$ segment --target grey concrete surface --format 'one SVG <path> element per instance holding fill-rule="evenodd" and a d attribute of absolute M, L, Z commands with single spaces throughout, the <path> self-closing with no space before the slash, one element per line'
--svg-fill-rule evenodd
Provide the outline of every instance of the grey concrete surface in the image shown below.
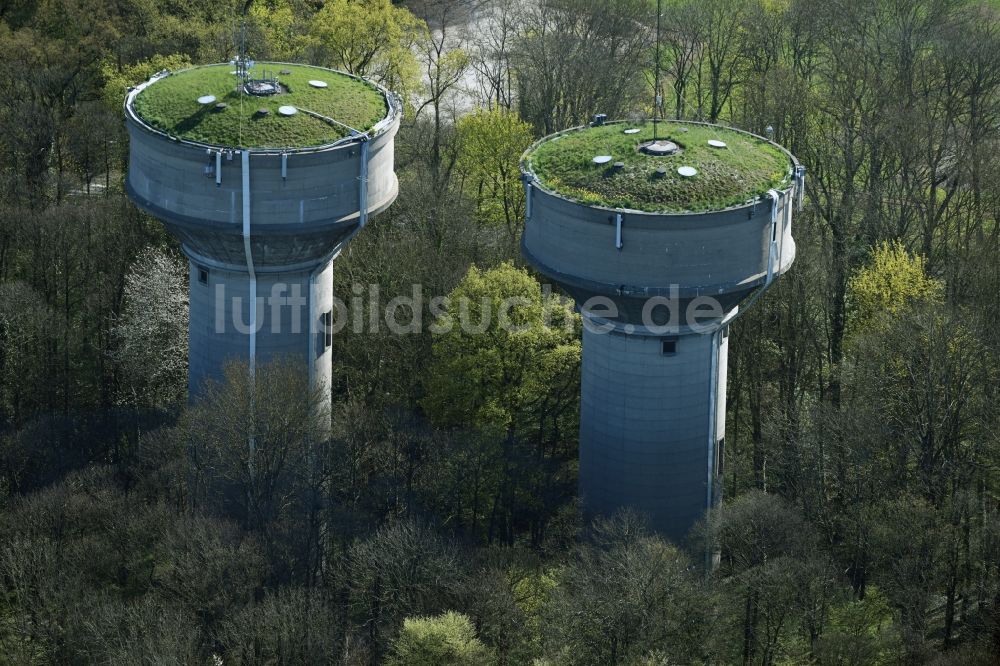
<path fill-rule="evenodd" d="M 586 515 L 606 515 L 627 507 L 645 515 L 655 530 L 675 541 L 683 541 L 696 522 L 722 498 L 729 324 L 739 314 L 741 302 L 749 306 L 791 266 L 796 256 L 791 224 L 799 180 L 773 198 L 767 194 L 745 205 L 700 214 L 660 214 L 587 206 L 546 189 L 526 168 L 524 174 L 529 213 L 522 241 L 523 255 L 540 273 L 562 286 L 581 307 L 600 295 L 615 305 L 616 315 L 584 313 L 586 320 L 614 330 L 603 334 L 585 326 L 582 364 L 579 489 Z M 675 299 L 679 311 L 700 297 L 711 297 L 718 305 L 718 316 L 698 321 L 708 332 L 696 333 L 682 315 L 675 330 L 657 330 L 661 317 L 643 318 L 643 307 L 654 297 Z M 664 341 L 673 341 L 673 351 L 665 354 Z M 799 163 L 789 154 L 790 162 L 795 169 Z"/>
<path fill-rule="evenodd" d="M 323 388 L 329 396 L 332 371 L 329 341 L 323 329 L 323 316 L 332 310 L 332 261 L 368 218 L 386 209 L 399 193 L 394 168 L 394 140 L 402 115 L 396 97 L 384 90 L 389 110 L 385 119 L 363 136 L 348 137 L 328 146 L 281 150 L 228 148 L 179 140 L 149 126 L 133 111 L 134 98 L 145 85 L 156 85 L 153 79 L 128 94 L 125 107 L 130 143 L 130 163 L 125 189 L 135 205 L 163 221 L 190 260 L 190 332 L 189 395 L 195 400 L 207 380 L 219 380 L 228 360 L 262 363 L 281 358 L 300 359 L 314 387 Z M 256 308 L 251 312 L 251 295 L 256 290 Z"/>

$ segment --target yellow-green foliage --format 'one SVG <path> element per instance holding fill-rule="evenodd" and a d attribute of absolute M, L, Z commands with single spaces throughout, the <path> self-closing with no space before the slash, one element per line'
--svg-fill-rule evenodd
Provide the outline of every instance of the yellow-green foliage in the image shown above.
<path fill-rule="evenodd" d="M 520 221 L 523 214 L 523 197 L 520 177 L 519 160 L 524 151 L 532 142 L 531 127 L 514 113 L 500 109 L 495 110 L 479 109 L 459 119 L 456 127 L 459 151 L 458 168 L 465 175 L 475 192 L 480 219 L 488 223 L 501 223 L 512 225 Z"/>
<path fill-rule="evenodd" d="M 406 98 L 409 91 L 416 87 L 420 79 L 419 66 L 412 49 L 427 33 L 426 24 L 405 8 L 395 6 L 388 0 L 330 0 L 311 18 L 305 42 L 316 54 L 317 62 L 361 76 L 373 77 L 390 89 Z"/>
<path fill-rule="evenodd" d="M 888 600 L 877 587 L 868 586 L 863 600 L 852 600 L 834 607 L 830 612 L 829 623 L 817 647 L 822 663 L 843 664 L 868 664 L 874 666 L 898 662 L 899 656 L 899 638 L 894 619 L 894 612 Z"/>
<path fill-rule="evenodd" d="M 393 653 L 387 660 L 388 666 L 486 666 L 495 663 L 493 652 L 476 637 L 474 627 L 467 616 L 450 611 L 441 615 L 430 617 L 407 618 L 399 635 L 393 644 Z"/>
<path fill-rule="evenodd" d="M 124 100 L 128 87 L 138 84 L 147 80 L 154 74 L 165 69 L 173 71 L 189 68 L 192 64 L 187 55 L 179 54 L 171 55 L 156 55 L 146 60 L 118 69 L 110 62 L 103 62 L 102 67 L 102 75 L 104 79 L 103 100 L 109 107 L 118 110 L 123 109 Z"/>
<path fill-rule="evenodd" d="M 287 0 L 272 0 L 268 3 L 258 2 L 251 5 L 250 12 L 250 19 L 264 41 L 264 51 L 268 59 L 288 62 L 297 60 L 298 53 L 302 40 L 297 33 L 296 18 L 291 6 Z"/>
<path fill-rule="evenodd" d="M 935 301 L 941 298 L 943 290 L 942 283 L 926 275 L 925 260 L 922 256 L 910 254 L 899 241 L 882 243 L 872 250 L 870 262 L 862 267 L 849 279 L 847 292 L 848 312 L 848 335 L 862 330 L 882 317 L 896 315 L 905 307 L 921 301 Z"/>
<path fill-rule="evenodd" d="M 447 310 L 437 318 L 434 330 L 439 333 L 433 345 L 433 356 L 425 380 L 427 395 L 422 404 L 434 421 L 443 426 L 471 426 L 507 430 L 515 423 L 517 415 L 539 402 L 541 398 L 565 384 L 567 373 L 575 372 L 580 360 L 580 344 L 575 331 L 580 319 L 567 304 L 552 296 L 544 297 L 537 281 L 525 271 L 506 263 L 484 272 L 473 266 L 448 297 Z"/>
<path fill-rule="evenodd" d="M 537 575 L 531 574 L 517 581 L 513 587 L 513 591 L 515 603 L 525 616 L 525 627 L 530 636 L 525 637 L 527 643 L 537 652 L 541 652 L 543 627 L 542 613 L 553 589 L 559 584 L 554 575 L 548 572 L 543 572 Z"/>

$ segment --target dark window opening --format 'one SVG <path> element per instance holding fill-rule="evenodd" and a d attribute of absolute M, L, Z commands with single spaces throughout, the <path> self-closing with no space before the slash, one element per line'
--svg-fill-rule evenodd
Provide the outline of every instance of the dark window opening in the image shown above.
<path fill-rule="evenodd" d="M 724 454 L 725 442 L 724 437 L 718 440 L 716 448 L 716 474 L 719 478 L 723 476 L 724 468 Z"/>
<path fill-rule="evenodd" d="M 671 356 L 676 355 L 677 351 L 677 338 L 666 338 L 662 340 L 662 344 L 661 351 L 662 355 Z"/>
<path fill-rule="evenodd" d="M 207 285 L 208 283 L 208 270 L 204 268 L 198 267 L 198 279 L 200 283 Z"/>
<path fill-rule="evenodd" d="M 333 342 L 333 332 L 332 311 L 329 311 L 322 314 L 321 318 L 324 344 L 324 349 L 331 347 Z"/>

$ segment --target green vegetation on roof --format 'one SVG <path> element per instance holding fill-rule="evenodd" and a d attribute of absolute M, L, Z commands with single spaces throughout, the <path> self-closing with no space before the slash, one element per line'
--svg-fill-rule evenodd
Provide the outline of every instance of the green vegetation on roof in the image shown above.
<path fill-rule="evenodd" d="M 153 127 L 179 138 L 217 145 L 253 148 L 280 148 L 318 146 L 333 142 L 347 135 L 347 130 L 301 111 L 307 109 L 362 131 L 368 130 L 387 115 L 386 99 L 378 89 L 362 81 L 324 69 L 300 65 L 257 63 L 251 76 L 261 77 L 265 68 L 276 76 L 287 92 L 266 97 L 240 94 L 233 66 L 226 64 L 198 67 L 173 74 L 153 83 L 135 97 L 134 108 L 138 115 Z M 200 105 L 197 100 L 204 95 L 216 96 L 217 102 L 229 105 L 223 111 L 215 111 L 215 104 Z M 278 107 L 295 106 L 300 112 L 290 117 L 279 116 Z M 309 85 L 309 80 L 320 80 L 328 83 L 328 88 L 315 88 Z M 257 115 L 257 109 L 268 109 L 267 115 Z M 279 74 L 284 69 L 291 74 Z"/>
<path fill-rule="evenodd" d="M 638 151 L 638 146 L 653 139 L 653 124 L 616 123 L 573 131 L 545 140 L 529 151 L 527 158 L 530 168 L 545 187 L 565 196 L 588 204 L 653 212 L 699 212 L 722 209 L 740 204 L 770 189 L 786 186 L 792 166 L 789 156 L 771 144 L 743 133 L 721 127 L 670 121 L 660 123 L 658 138 L 672 141 L 683 149 L 677 154 L 669 156 L 651 156 Z M 692 166 L 699 172 L 694 177 L 684 178 L 676 170 L 683 166 Z M 595 166 L 593 158 L 600 155 L 612 157 L 611 163 Z M 713 148 L 707 142 L 712 139 L 726 142 L 727 148 Z M 624 134 L 629 127 L 641 129 L 638 134 Z M 661 166 L 666 168 L 666 175 L 658 176 L 656 172 Z M 621 170 L 614 169 L 615 161 L 625 163 Z"/>

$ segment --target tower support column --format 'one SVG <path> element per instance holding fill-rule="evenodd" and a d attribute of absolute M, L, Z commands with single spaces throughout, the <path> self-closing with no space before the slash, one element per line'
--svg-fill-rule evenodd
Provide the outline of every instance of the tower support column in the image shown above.
<path fill-rule="evenodd" d="M 189 396 L 196 401 L 207 380 L 222 381 L 224 365 L 230 361 L 250 362 L 249 336 L 255 334 L 255 357 L 258 365 L 281 359 L 307 361 L 311 386 L 322 390 L 328 411 L 332 378 L 332 336 L 328 334 L 326 323 L 333 314 L 332 259 L 312 270 L 256 273 L 256 321 L 250 307 L 252 279 L 244 269 L 210 268 L 194 261 L 190 262 Z"/>
<path fill-rule="evenodd" d="M 724 452 L 726 376 L 728 339 L 724 328 L 705 334 L 655 335 L 647 333 L 627 333 L 619 327 L 603 333 L 585 325 L 583 336 L 579 487 L 586 513 L 608 515 L 627 506 L 647 516 L 653 529 L 677 541 L 684 539 L 689 529 L 721 496 L 721 458 Z"/>

